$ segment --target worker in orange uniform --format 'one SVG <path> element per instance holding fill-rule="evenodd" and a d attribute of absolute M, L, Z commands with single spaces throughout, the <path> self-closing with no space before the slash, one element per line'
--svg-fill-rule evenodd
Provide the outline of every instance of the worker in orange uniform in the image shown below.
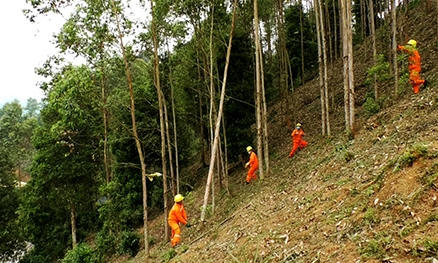
<path fill-rule="evenodd" d="M 172 247 L 174 247 L 180 242 L 181 238 L 181 234 L 180 223 L 185 224 L 187 228 L 191 226 L 187 220 L 187 215 L 182 202 L 184 198 L 181 194 L 177 194 L 174 198 L 175 203 L 169 213 L 168 219 L 168 223 L 172 230 L 171 235 L 171 243 Z"/>
<path fill-rule="evenodd" d="M 292 140 L 292 149 L 289 155 L 289 158 L 293 157 L 293 156 L 299 148 L 300 150 L 308 145 L 308 142 L 303 139 L 303 137 L 305 134 L 301 127 L 301 124 L 297 122 L 296 127 L 291 134 Z"/>
<path fill-rule="evenodd" d="M 419 93 L 420 89 L 420 87 L 422 84 L 424 89 L 425 87 L 426 89 L 427 81 L 420 78 L 421 64 L 421 58 L 418 51 L 416 47 L 418 42 L 412 39 L 407 42 L 407 45 L 403 46 L 399 45 L 397 46 L 398 50 L 400 50 L 409 55 L 408 59 L 409 63 L 408 70 L 409 68 L 409 80 L 413 87 L 413 91 L 415 94 Z"/>
<path fill-rule="evenodd" d="M 245 164 L 245 168 L 250 167 L 246 178 L 246 184 L 248 184 L 252 181 L 250 180 L 254 180 L 257 178 L 256 171 L 258 170 L 259 166 L 258 158 L 251 146 L 248 146 L 246 149 L 248 153 L 250 156 L 249 161 Z"/>

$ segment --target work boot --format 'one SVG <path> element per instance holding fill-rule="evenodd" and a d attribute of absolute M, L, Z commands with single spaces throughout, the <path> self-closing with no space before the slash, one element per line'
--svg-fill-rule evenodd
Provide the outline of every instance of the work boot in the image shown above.
<path fill-rule="evenodd" d="M 423 84 L 423 89 L 426 89 L 428 82 L 426 79 Z"/>

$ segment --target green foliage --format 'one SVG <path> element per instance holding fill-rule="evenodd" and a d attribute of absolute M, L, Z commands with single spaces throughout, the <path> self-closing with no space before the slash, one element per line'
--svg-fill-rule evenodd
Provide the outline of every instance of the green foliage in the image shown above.
<path fill-rule="evenodd" d="M 363 105 L 363 108 L 365 112 L 369 115 L 372 115 L 378 113 L 380 111 L 380 107 L 373 98 L 369 97 L 368 97 Z"/>
<path fill-rule="evenodd" d="M 392 242 L 392 236 L 386 233 L 387 232 L 381 232 L 383 233 L 378 233 L 374 238 L 367 241 L 366 245 L 361 248 L 360 250 L 360 254 L 365 258 L 373 258 L 380 259 L 384 258 L 385 254 L 388 249 L 388 248 Z"/>
<path fill-rule="evenodd" d="M 372 84 L 374 80 L 374 77 L 376 77 L 376 81 L 385 81 L 391 79 L 392 77 L 389 69 L 390 65 L 388 61 L 386 61 L 385 57 L 383 54 L 380 54 L 376 55 L 376 64 L 372 67 L 367 70 L 367 77 L 364 84 L 368 85 Z"/>
<path fill-rule="evenodd" d="M 417 143 L 413 145 L 412 149 L 409 150 L 404 152 L 398 159 L 396 166 L 394 170 L 400 169 L 408 166 L 412 166 L 413 163 L 419 158 L 427 155 L 428 151 L 427 145 L 425 145 L 421 143 Z"/>
<path fill-rule="evenodd" d="M 365 213 L 363 217 L 363 219 L 367 224 L 372 225 L 378 222 L 378 219 L 373 208 L 368 208 Z"/>
<path fill-rule="evenodd" d="M 17 216 L 16 211 L 19 204 L 19 193 L 17 188 L 15 187 L 16 183 L 12 170 L 13 165 L 9 157 L 9 151 L 8 151 L 0 146 L 0 261 L 4 262 L 14 258 L 15 252 L 22 250 L 24 241 L 20 235 L 19 227 L 16 223 Z"/>
<path fill-rule="evenodd" d="M 135 256 L 138 252 L 140 248 L 140 236 L 138 233 L 130 231 L 125 231 L 121 233 L 121 235 L 120 242 L 117 251 L 118 249 L 118 254 L 127 254 L 131 256 Z"/>
<path fill-rule="evenodd" d="M 173 257 L 174 258 L 177 254 L 174 248 L 170 248 L 172 249 L 167 250 L 162 257 L 162 259 L 166 262 L 170 261 Z"/>
<path fill-rule="evenodd" d="M 423 241 L 423 243 L 428 252 L 432 255 L 438 255 L 438 241 L 434 241 L 429 239 L 427 239 Z"/>
<path fill-rule="evenodd" d="M 80 243 L 74 248 L 68 251 L 65 256 L 61 261 L 61 263 L 97 263 L 99 262 L 94 251 L 89 245 L 84 243 Z"/>

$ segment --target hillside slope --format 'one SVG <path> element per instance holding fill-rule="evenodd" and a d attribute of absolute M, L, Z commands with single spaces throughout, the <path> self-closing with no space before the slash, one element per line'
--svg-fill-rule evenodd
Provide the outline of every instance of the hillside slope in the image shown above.
<path fill-rule="evenodd" d="M 246 171 L 242 168 L 230 175 L 229 187 L 231 195 L 216 190 L 216 202 L 215 213 L 193 227 L 182 229 L 182 244 L 175 250 L 170 248 L 169 243 L 152 245 L 151 250 L 152 262 L 384 262 L 430 262 L 434 258 L 438 258 L 438 211 L 437 207 L 438 189 L 438 90 L 436 85 L 438 39 L 431 24 L 435 24 L 437 12 L 435 8 L 427 13 L 409 13 L 408 23 L 403 24 L 405 30 L 416 30 L 414 36 L 419 41 L 424 63 L 424 72 L 430 83 L 429 87 L 414 96 L 409 86 L 404 86 L 405 91 L 394 99 L 392 82 L 382 84 L 380 88 L 386 99 L 385 108 L 371 116 L 361 109 L 366 94 L 371 88 L 364 85 L 366 71 L 370 66 L 370 59 L 365 57 L 366 45 L 355 52 L 355 73 L 357 112 L 357 128 L 354 140 L 348 139 L 343 130 L 342 64 L 337 61 L 330 74 L 330 86 L 332 94 L 331 112 L 332 138 L 320 137 L 319 95 L 318 80 L 314 80 L 298 88 L 292 96 L 300 99 L 293 102 L 295 121 L 302 122 L 309 145 L 291 159 L 287 158 L 290 147 L 290 131 L 285 125 L 284 117 L 278 114 L 280 104 L 271 110 L 270 136 L 271 172 L 263 181 L 259 180 L 249 185 L 243 184 Z M 202 181 L 198 188 L 187 196 L 185 207 L 193 224 L 199 219 L 204 193 Z M 161 216 L 150 223 L 150 235 L 161 241 L 164 220 Z M 118 262 L 145 262 L 142 251 L 135 258 L 122 260 Z M 419 8 L 425 9 L 425 2 Z"/>

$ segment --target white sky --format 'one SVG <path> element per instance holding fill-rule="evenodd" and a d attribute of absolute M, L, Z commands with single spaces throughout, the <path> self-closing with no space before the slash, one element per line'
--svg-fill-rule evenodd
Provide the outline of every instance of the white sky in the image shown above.
<path fill-rule="evenodd" d="M 61 16 L 38 17 L 35 23 L 32 23 L 23 15 L 22 10 L 30 7 L 25 0 L 11 0 L 7 1 L 3 1 L 0 11 L 0 30 L 2 38 L 0 42 L 0 106 L 17 98 L 24 107 L 28 98 L 34 98 L 40 101 L 44 94 L 36 84 L 43 79 L 35 74 L 34 69 L 40 66 L 50 56 L 56 54 L 56 49 L 52 42 L 52 35 L 58 32 L 62 25 L 64 20 Z"/>

